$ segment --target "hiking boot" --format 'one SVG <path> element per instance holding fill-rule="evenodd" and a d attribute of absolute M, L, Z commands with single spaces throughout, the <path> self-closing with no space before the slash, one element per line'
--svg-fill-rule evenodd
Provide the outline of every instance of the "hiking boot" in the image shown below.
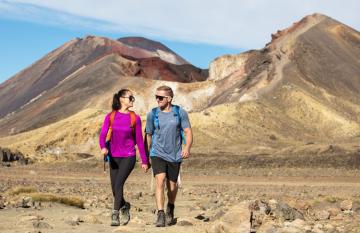
<path fill-rule="evenodd" d="M 112 210 L 111 222 L 111 226 L 119 226 L 120 224 L 119 215 L 119 211 L 117 210 Z"/>
<path fill-rule="evenodd" d="M 173 225 L 174 223 L 174 206 L 175 208 L 174 204 L 172 204 L 168 203 L 167 206 L 166 213 L 165 218 L 166 216 L 166 224 L 169 225 Z"/>
<path fill-rule="evenodd" d="M 156 225 L 156 227 L 165 227 L 165 214 L 163 210 L 159 210 L 161 211 L 158 211 Z"/>
<path fill-rule="evenodd" d="M 130 218 L 130 208 L 131 206 L 129 202 L 125 202 L 124 207 L 123 205 L 120 209 L 121 216 L 120 217 L 121 221 L 121 225 L 125 225 L 129 222 Z"/>

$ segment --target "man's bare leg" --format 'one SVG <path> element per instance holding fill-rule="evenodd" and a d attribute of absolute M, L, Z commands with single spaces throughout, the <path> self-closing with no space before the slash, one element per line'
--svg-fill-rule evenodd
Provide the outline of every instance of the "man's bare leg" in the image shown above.
<path fill-rule="evenodd" d="M 174 204 L 175 202 L 178 189 L 178 187 L 177 183 L 169 180 L 166 181 L 168 191 L 167 189 L 168 202 L 166 212 L 166 223 L 167 225 L 171 225 L 174 224 L 174 210 L 175 206 Z"/>
<path fill-rule="evenodd" d="M 164 189 L 165 185 L 166 175 L 165 173 L 160 173 L 155 176 L 156 184 L 156 189 L 155 193 L 156 203 L 158 210 L 164 210 L 164 200 L 165 202 Z"/>
<path fill-rule="evenodd" d="M 172 204 L 174 204 L 176 199 L 178 188 L 177 183 L 169 180 L 166 181 L 167 186 L 167 190 L 168 202 Z"/>

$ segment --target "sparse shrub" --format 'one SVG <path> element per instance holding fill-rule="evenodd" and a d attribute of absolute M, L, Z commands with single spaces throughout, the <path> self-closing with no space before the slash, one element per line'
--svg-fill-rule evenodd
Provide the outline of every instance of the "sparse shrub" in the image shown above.
<path fill-rule="evenodd" d="M 325 199 L 326 201 L 332 203 L 336 203 L 338 200 L 339 199 L 333 196 L 327 196 Z"/>
<path fill-rule="evenodd" d="M 273 135 L 271 135 L 268 137 L 272 140 L 277 140 L 277 137 L 276 136 L 272 134 Z"/>
<path fill-rule="evenodd" d="M 203 111 L 203 115 L 208 116 L 210 116 L 210 112 L 206 111 Z"/>

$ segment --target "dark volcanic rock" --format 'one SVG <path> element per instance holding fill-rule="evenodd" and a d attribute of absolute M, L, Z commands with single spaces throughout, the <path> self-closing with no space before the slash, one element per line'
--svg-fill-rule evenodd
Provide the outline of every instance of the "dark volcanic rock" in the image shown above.
<path fill-rule="evenodd" d="M 21 163 L 19 164 L 28 164 L 28 158 L 25 157 L 21 152 L 17 151 L 11 151 L 10 149 L 6 148 L 1 148 L 0 146 L 0 159 L 4 165 L 5 165 L 11 162 L 18 161 Z"/>

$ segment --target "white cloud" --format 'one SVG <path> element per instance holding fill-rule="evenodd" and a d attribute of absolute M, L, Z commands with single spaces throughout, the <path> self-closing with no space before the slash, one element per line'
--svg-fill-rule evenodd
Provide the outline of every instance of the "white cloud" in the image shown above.
<path fill-rule="evenodd" d="M 107 31 L 139 34 L 166 39 L 181 41 L 213 44 L 236 48 L 254 49 L 263 47 L 270 39 L 271 33 L 289 26 L 303 17 L 316 12 L 325 14 L 342 22 L 356 29 L 360 28 L 359 14 L 360 10 L 360 2 L 356 0 L 305 0 L 301 1 L 289 0 L 276 0 L 272 1 L 264 0 L 182 0 L 178 1 L 164 0 L 65 0 L 58 1 L 44 0 L 24 0 L 0 1 L 0 14 L 7 14 L 15 17 L 45 23 L 60 24 L 75 27 L 84 27 Z"/>

